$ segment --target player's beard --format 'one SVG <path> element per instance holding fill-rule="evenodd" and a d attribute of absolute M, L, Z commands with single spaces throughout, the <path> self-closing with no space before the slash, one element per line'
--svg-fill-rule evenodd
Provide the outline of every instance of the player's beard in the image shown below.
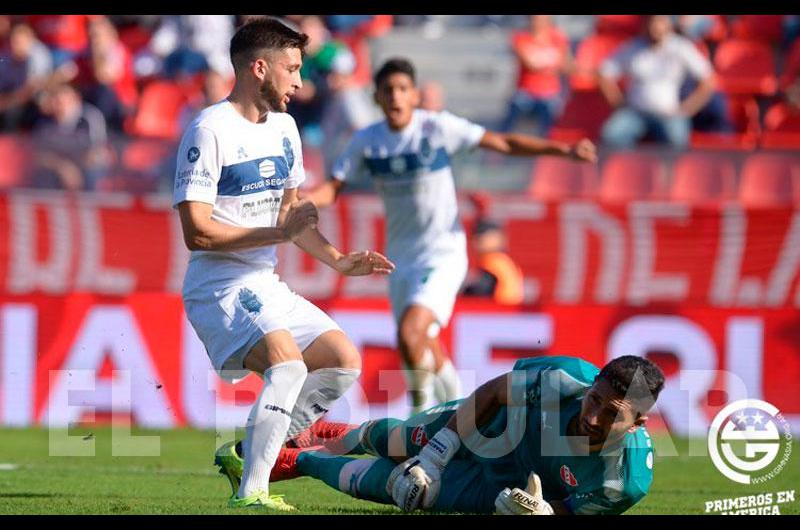
<path fill-rule="evenodd" d="M 265 79 L 259 88 L 259 92 L 261 99 L 267 106 L 270 111 L 275 112 L 286 112 L 287 108 L 283 100 L 284 97 L 269 80 Z"/>

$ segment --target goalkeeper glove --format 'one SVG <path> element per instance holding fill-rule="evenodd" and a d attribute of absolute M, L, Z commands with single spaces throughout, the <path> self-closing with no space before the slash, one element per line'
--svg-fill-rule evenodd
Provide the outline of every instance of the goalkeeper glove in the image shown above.
<path fill-rule="evenodd" d="M 392 472 L 387 483 L 387 491 L 398 506 L 405 511 L 412 511 L 420 507 L 427 509 L 432 507 L 438 497 L 441 485 L 441 474 L 443 470 L 461 446 L 461 442 L 457 433 L 446 427 L 438 431 L 422 449 L 417 457 L 413 457 L 398 465 Z"/>
<path fill-rule="evenodd" d="M 528 478 L 528 484 L 525 490 L 518 488 L 511 489 L 507 488 L 500 492 L 495 501 L 496 514 L 501 515 L 554 515 L 554 512 L 550 504 L 543 500 L 541 483 L 540 479 L 535 472 L 531 472 Z"/>

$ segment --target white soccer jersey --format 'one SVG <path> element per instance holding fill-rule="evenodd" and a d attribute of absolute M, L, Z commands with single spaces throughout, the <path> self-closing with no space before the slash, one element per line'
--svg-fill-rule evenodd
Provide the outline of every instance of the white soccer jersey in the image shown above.
<path fill-rule="evenodd" d="M 213 205 L 212 219 L 230 225 L 247 228 L 276 226 L 284 189 L 296 188 L 305 180 L 300 139 L 294 119 L 286 113 L 269 113 L 266 122 L 256 124 L 243 118 L 226 99 L 202 111 L 191 123 L 184 134 L 178 150 L 173 199 L 174 207 L 184 201 L 198 201 Z M 236 251 L 192 251 L 187 279 L 197 276 L 191 270 L 201 270 L 202 281 L 230 279 L 253 270 L 274 270 L 277 263 L 276 247 L 271 246 Z"/>
<path fill-rule="evenodd" d="M 485 132 L 483 127 L 447 112 L 416 110 L 409 125 L 400 132 L 392 131 L 384 120 L 357 132 L 344 152 L 334 166 L 332 176 L 342 182 L 368 176 L 383 200 L 386 217 L 387 254 L 391 259 L 400 263 L 413 263 L 423 261 L 439 253 L 454 250 L 463 245 L 463 228 L 458 216 L 456 192 L 451 167 L 451 157 L 459 152 L 476 147 Z"/>

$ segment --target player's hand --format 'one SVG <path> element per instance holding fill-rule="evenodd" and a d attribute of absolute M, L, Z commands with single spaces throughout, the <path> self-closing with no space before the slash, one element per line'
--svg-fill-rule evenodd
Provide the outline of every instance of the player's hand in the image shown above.
<path fill-rule="evenodd" d="M 589 140 L 584 138 L 571 146 L 568 156 L 574 160 L 593 163 L 597 162 L 596 146 Z"/>
<path fill-rule="evenodd" d="M 439 430 L 433 438 L 422 449 L 417 457 L 413 457 L 398 465 L 392 472 L 387 483 L 387 491 L 392 497 L 396 505 L 405 511 L 412 511 L 418 508 L 428 509 L 432 507 L 437 500 L 441 486 L 441 476 L 445 467 L 453 457 L 460 447 L 461 443 L 458 434 L 446 427 Z"/>
<path fill-rule="evenodd" d="M 299 200 L 291 204 L 281 225 L 287 240 L 293 241 L 307 228 L 316 228 L 318 221 L 318 212 L 316 206 L 311 201 L 305 200 Z"/>
<path fill-rule="evenodd" d="M 496 514 L 501 515 L 554 515 L 554 511 L 550 504 L 543 500 L 541 483 L 540 479 L 535 472 L 531 472 L 528 478 L 528 484 L 525 490 L 518 488 L 511 489 L 507 488 L 500 492 L 495 501 Z"/>
<path fill-rule="evenodd" d="M 359 252 L 352 252 L 339 258 L 335 264 L 335 268 L 341 273 L 348 276 L 359 276 L 373 274 L 388 275 L 394 271 L 395 265 L 387 258 L 378 252 L 372 251 L 361 251 Z"/>

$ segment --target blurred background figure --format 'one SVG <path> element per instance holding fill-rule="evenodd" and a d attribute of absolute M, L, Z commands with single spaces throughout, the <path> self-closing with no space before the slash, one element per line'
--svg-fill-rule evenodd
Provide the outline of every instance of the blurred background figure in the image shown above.
<path fill-rule="evenodd" d="M 95 106 L 83 100 L 78 90 L 72 84 L 64 83 L 49 88 L 40 102 L 41 115 L 34 127 L 34 134 L 37 147 L 36 159 L 37 167 L 34 172 L 34 186 L 70 190 L 88 190 L 95 189 L 98 183 L 104 176 L 109 164 L 106 123 L 102 114 Z"/>
<path fill-rule="evenodd" d="M 196 114 L 207 107 L 224 99 L 229 95 L 234 83 L 234 79 L 214 70 L 209 70 L 204 78 L 202 90 L 202 98 L 195 101 L 189 101 L 180 112 L 180 128 L 183 129 L 190 123 Z"/>
<path fill-rule="evenodd" d="M 28 15 L 26 20 L 39 38 L 50 50 L 52 54 L 54 67 L 58 67 L 76 57 L 85 50 L 88 44 L 88 26 L 90 21 L 99 15 Z"/>
<path fill-rule="evenodd" d="M 100 16 L 89 22 L 88 33 L 88 48 L 73 60 L 59 67 L 59 78 L 66 82 L 74 82 L 79 88 L 85 100 L 101 111 L 109 128 L 115 131 L 122 131 L 124 121 L 133 111 L 137 103 L 138 93 L 134 72 L 132 55 L 120 40 L 117 30 L 108 18 Z"/>
<path fill-rule="evenodd" d="M 154 34 L 150 43 L 150 47 L 157 57 L 163 60 L 162 69 L 163 75 L 172 79 L 182 76 L 189 76 L 213 69 L 226 75 L 233 75 L 228 55 L 229 44 L 234 32 L 234 15 L 174 15 L 166 17 Z"/>
<path fill-rule="evenodd" d="M 715 87 L 712 65 L 697 49 L 692 42 L 674 32 L 672 18 L 667 15 L 649 15 L 645 24 L 644 35 L 630 42 L 603 63 L 601 67 L 599 85 L 610 105 L 617 109 L 603 126 L 602 139 L 608 146 L 616 148 L 629 148 L 645 138 L 677 148 L 685 148 L 688 144 L 691 124 L 690 120 L 709 100 Z M 696 87 L 684 100 L 680 100 L 680 90 L 688 75 L 699 81 Z M 618 81 L 624 77 L 628 79 L 626 94 L 619 88 Z"/>
<path fill-rule="evenodd" d="M 378 109 L 367 90 L 355 80 L 354 75 L 356 66 L 355 57 L 345 45 L 338 44 L 325 80 L 328 92 L 328 100 L 323 109 L 320 123 L 323 141 L 321 147 L 325 168 L 323 178 L 330 174 L 334 162 L 343 151 L 353 133 L 380 119 L 381 115 Z"/>
<path fill-rule="evenodd" d="M 52 59 L 48 48 L 37 39 L 31 27 L 23 23 L 18 23 L 12 26 L 9 23 L 7 48 L 0 52 L 0 131 L 29 128 L 35 113 L 34 98 L 45 85 L 52 72 Z"/>
<path fill-rule="evenodd" d="M 473 193 L 469 197 L 477 212 L 475 223 L 471 233 L 471 245 L 475 255 L 476 263 L 462 290 L 463 296 L 489 298 L 500 305 L 518 305 L 524 301 L 524 273 L 507 252 L 507 241 L 506 236 L 500 224 L 486 217 L 489 199 L 485 194 Z"/>
<path fill-rule="evenodd" d="M 563 32 L 553 25 L 549 15 L 531 15 L 529 19 L 529 30 L 515 33 L 512 38 L 512 47 L 518 62 L 518 73 L 516 90 L 509 103 L 507 113 L 500 127 L 503 132 L 512 131 L 520 117 L 531 117 L 536 121 L 532 133 L 537 136 L 546 136 L 560 113 L 563 105 L 563 89 L 561 76 L 570 70 L 572 62 L 569 41 Z"/>
<path fill-rule="evenodd" d="M 422 84 L 420 88 L 420 95 L 421 99 L 420 104 L 421 109 L 439 112 L 445 110 L 445 97 L 443 85 L 435 81 L 429 81 Z"/>

